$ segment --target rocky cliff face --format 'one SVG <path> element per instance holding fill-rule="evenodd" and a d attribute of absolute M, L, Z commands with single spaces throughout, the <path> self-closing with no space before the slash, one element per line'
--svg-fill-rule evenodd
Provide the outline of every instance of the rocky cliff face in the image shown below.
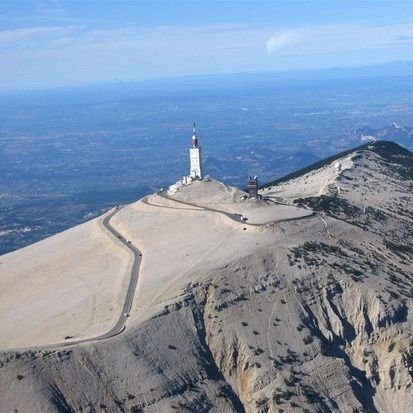
<path fill-rule="evenodd" d="M 248 253 L 215 268 L 194 270 L 185 287 L 165 303 L 164 308 L 119 336 L 102 342 L 65 348 L 8 352 L 0 354 L 0 410 L 7 412 L 186 412 L 413 412 L 413 337 L 412 333 L 413 285 L 413 154 L 394 144 L 377 142 L 365 146 L 262 192 L 268 198 L 315 210 L 317 214 L 309 218 L 255 228 L 256 233 L 265 235 L 270 242 L 256 244 Z"/>

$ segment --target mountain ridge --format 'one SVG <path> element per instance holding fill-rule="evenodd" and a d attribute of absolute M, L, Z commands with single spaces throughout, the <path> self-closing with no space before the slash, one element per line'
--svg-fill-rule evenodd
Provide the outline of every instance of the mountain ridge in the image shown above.
<path fill-rule="evenodd" d="M 194 183 L 180 189 L 167 198 L 154 194 L 124 208 L 114 216 L 112 225 L 143 252 L 142 272 L 125 332 L 111 339 L 57 349 L 0 352 L 0 388 L 3 392 L 0 409 L 6 411 L 71 411 L 168 412 L 182 411 L 217 412 L 396 412 L 412 410 L 413 362 L 413 292 L 410 288 L 413 278 L 411 265 L 413 236 L 411 153 L 393 144 L 377 142 L 365 145 L 286 181 L 262 189 L 263 200 L 257 201 L 242 200 L 242 192 L 215 181 Z M 82 274 L 85 279 L 84 289 L 103 282 L 98 276 L 99 259 L 92 275 Z M 118 264 L 127 270 L 127 258 L 111 246 L 109 264 L 118 256 Z M 59 289 L 69 289 L 71 279 L 82 279 L 76 274 L 78 263 L 73 260 L 67 282 Z M 65 275 L 47 267 L 48 257 L 38 265 L 53 278 Z M 12 268 L 7 259 L 23 257 L 18 250 L 2 260 L 2 272 Z M 81 330 L 72 323 L 57 333 L 75 335 Z M 17 276 L 10 278 L 14 289 L 24 287 Z M 78 231 L 73 242 L 66 233 L 65 249 L 78 240 Z M 299 220 L 283 221 L 279 219 L 298 213 Z M 237 222 L 235 213 L 241 213 L 249 219 L 245 222 Z M 103 243 L 97 222 L 92 233 Z M 101 302 L 98 313 L 104 314 L 108 304 Z M 87 248 L 92 248 L 96 239 L 89 235 Z M 29 262 L 24 270 L 36 270 Z M 81 233 L 90 234 L 86 224 Z M 100 296 L 102 292 L 97 290 L 91 295 Z"/>
<path fill-rule="evenodd" d="M 358 146 L 341 152 L 311 164 L 303 168 L 260 186 L 261 189 L 267 188 L 300 176 L 304 174 L 320 168 L 325 165 L 348 155 L 354 152 L 363 150 L 370 149 L 386 157 L 391 157 L 392 154 L 402 154 L 407 155 L 412 153 L 408 149 L 395 142 L 389 141 L 376 141 L 363 144 Z M 413 174 L 413 170 L 409 172 Z"/>

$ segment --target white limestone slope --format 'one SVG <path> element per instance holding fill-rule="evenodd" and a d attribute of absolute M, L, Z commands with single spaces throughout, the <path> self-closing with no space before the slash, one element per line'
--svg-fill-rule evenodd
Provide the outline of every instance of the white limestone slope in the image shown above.
<path fill-rule="evenodd" d="M 354 167 L 354 160 L 357 156 L 356 152 L 337 160 L 327 164 L 320 168 L 311 171 L 291 180 L 282 183 L 272 187 L 266 188 L 259 192 L 263 195 L 281 199 L 287 201 L 293 201 L 294 199 L 315 196 L 319 196 L 327 193 L 332 190 L 336 192 L 340 192 L 340 187 L 339 178 L 347 171 L 351 171 Z"/>
<path fill-rule="evenodd" d="M 208 182 L 196 181 L 188 185 L 181 188 L 173 195 L 173 199 L 189 203 L 194 203 L 205 208 L 216 209 L 225 212 L 242 215 L 247 218 L 248 224 L 264 224 L 289 219 L 294 219 L 309 216 L 312 212 L 304 209 L 295 207 L 291 205 L 285 205 L 278 203 L 269 202 L 265 200 L 245 199 L 246 193 L 235 188 L 227 186 L 217 181 L 212 180 Z"/>
<path fill-rule="evenodd" d="M 132 258 L 128 250 L 122 245 L 101 225 L 101 217 L 18 251 L 2 256 L 0 260 L 0 349 L 29 347 L 96 337 L 109 331 L 119 316 L 130 275 Z M 141 321 L 164 305 L 167 297 L 175 297 L 180 289 L 196 271 L 205 272 L 237 257 L 241 257 L 253 249 L 258 243 L 269 242 L 269 235 L 260 233 L 260 229 L 232 220 L 221 213 L 206 210 L 201 207 L 213 205 L 217 209 L 245 214 L 254 222 L 271 222 L 275 220 L 309 215 L 309 211 L 282 205 L 270 205 L 240 201 L 237 190 L 216 182 L 196 182 L 178 191 L 176 198 L 193 202 L 198 199 L 199 208 L 179 203 L 154 195 L 123 208 L 111 220 L 111 224 L 144 253 L 134 305 L 129 324 Z"/>
<path fill-rule="evenodd" d="M 120 304 L 129 275 L 132 258 L 127 250 L 103 228 L 100 217 L 22 249 L 0 257 L 0 349 L 38 346 L 96 336 L 109 330 L 119 316 Z"/>
<path fill-rule="evenodd" d="M 264 224 L 287 218 L 308 217 L 311 212 L 296 207 L 272 205 L 240 200 L 242 192 L 215 181 L 205 182 L 197 181 L 180 189 L 170 200 L 155 194 L 120 211 L 113 219 L 113 224 L 130 239 L 139 246 L 143 253 L 143 259 L 132 321 L 136 318 L 142 320 L 144 315 L 163 308 L 170 298 L 174 298 L 188 282 L 199 283 L 202 279 L 202 275 L 225 264 L 230 261 L 244 256 L 259 245 L 273 243 L 272 233 L 263 231 L 262 227 L 249 225 L 258 221 Z M 221 212 L 237 213 L 249 217 L 248 224 L 235 221 Z M 192 203 L 198 206 L 188 205 Z"/>

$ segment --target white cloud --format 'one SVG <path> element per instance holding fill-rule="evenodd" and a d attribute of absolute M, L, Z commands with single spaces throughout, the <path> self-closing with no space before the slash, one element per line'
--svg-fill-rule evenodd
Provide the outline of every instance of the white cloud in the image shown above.
<path fill-rule="evenodd" d="M 300 41 L 302 36 L 300 32 L 296 31 L 289 31 L 282 33 L 273 35 L 272 37 L 267 40 L 266 44 L 266 48 L 268 53 L 272 53 L 286 46 Z"/>
<path fill-rule="evenodd" d="M 62 37 L 65 37 L 75 32 L 75 26 L 49 26 L 47 27 L 35 27 L 11 30 L 6 30 L 0 31 L 0 51 L 7 49 L 12 49 L 17 50 L 28 49 L 33 47 L 46 46 L 51 42 Z"/>

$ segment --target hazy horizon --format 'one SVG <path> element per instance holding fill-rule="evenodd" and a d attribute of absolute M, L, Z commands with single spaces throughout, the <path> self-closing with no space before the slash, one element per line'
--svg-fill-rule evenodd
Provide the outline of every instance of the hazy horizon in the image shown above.
<path fill-rule="evenodd" d="M 265 81 L 271 80 L 276 81 L 286 81 L 292 83 L 338 80 L 365 78 L 413 76 L 413 60 L 402 60 L 376 65 L 345 67 L 335 67 L 319 69 L 301 70 L 258 71 L 225 73 L 220 74 L 188 75 L 164 77 L 125 81 L 109 81 L 97 83 L 88 83 L 82 84 L 61 86 L 39 87 L 0 90 L 0 96 L 17 94 L 28 92 L 50 92 L 62 90 L 90 89 L 105 88 L 119 85 L 132 86 L 166 86 L 178 83 L 196 88 L 205 86 L 205 82 L 217 81 L 222 88 L 222 79 L 229 80 L 229 85 L 241 81 L 248 81 L 258 79 Z M 200 82 L 196 84 L 192 83 L 193 81 Z"/>

